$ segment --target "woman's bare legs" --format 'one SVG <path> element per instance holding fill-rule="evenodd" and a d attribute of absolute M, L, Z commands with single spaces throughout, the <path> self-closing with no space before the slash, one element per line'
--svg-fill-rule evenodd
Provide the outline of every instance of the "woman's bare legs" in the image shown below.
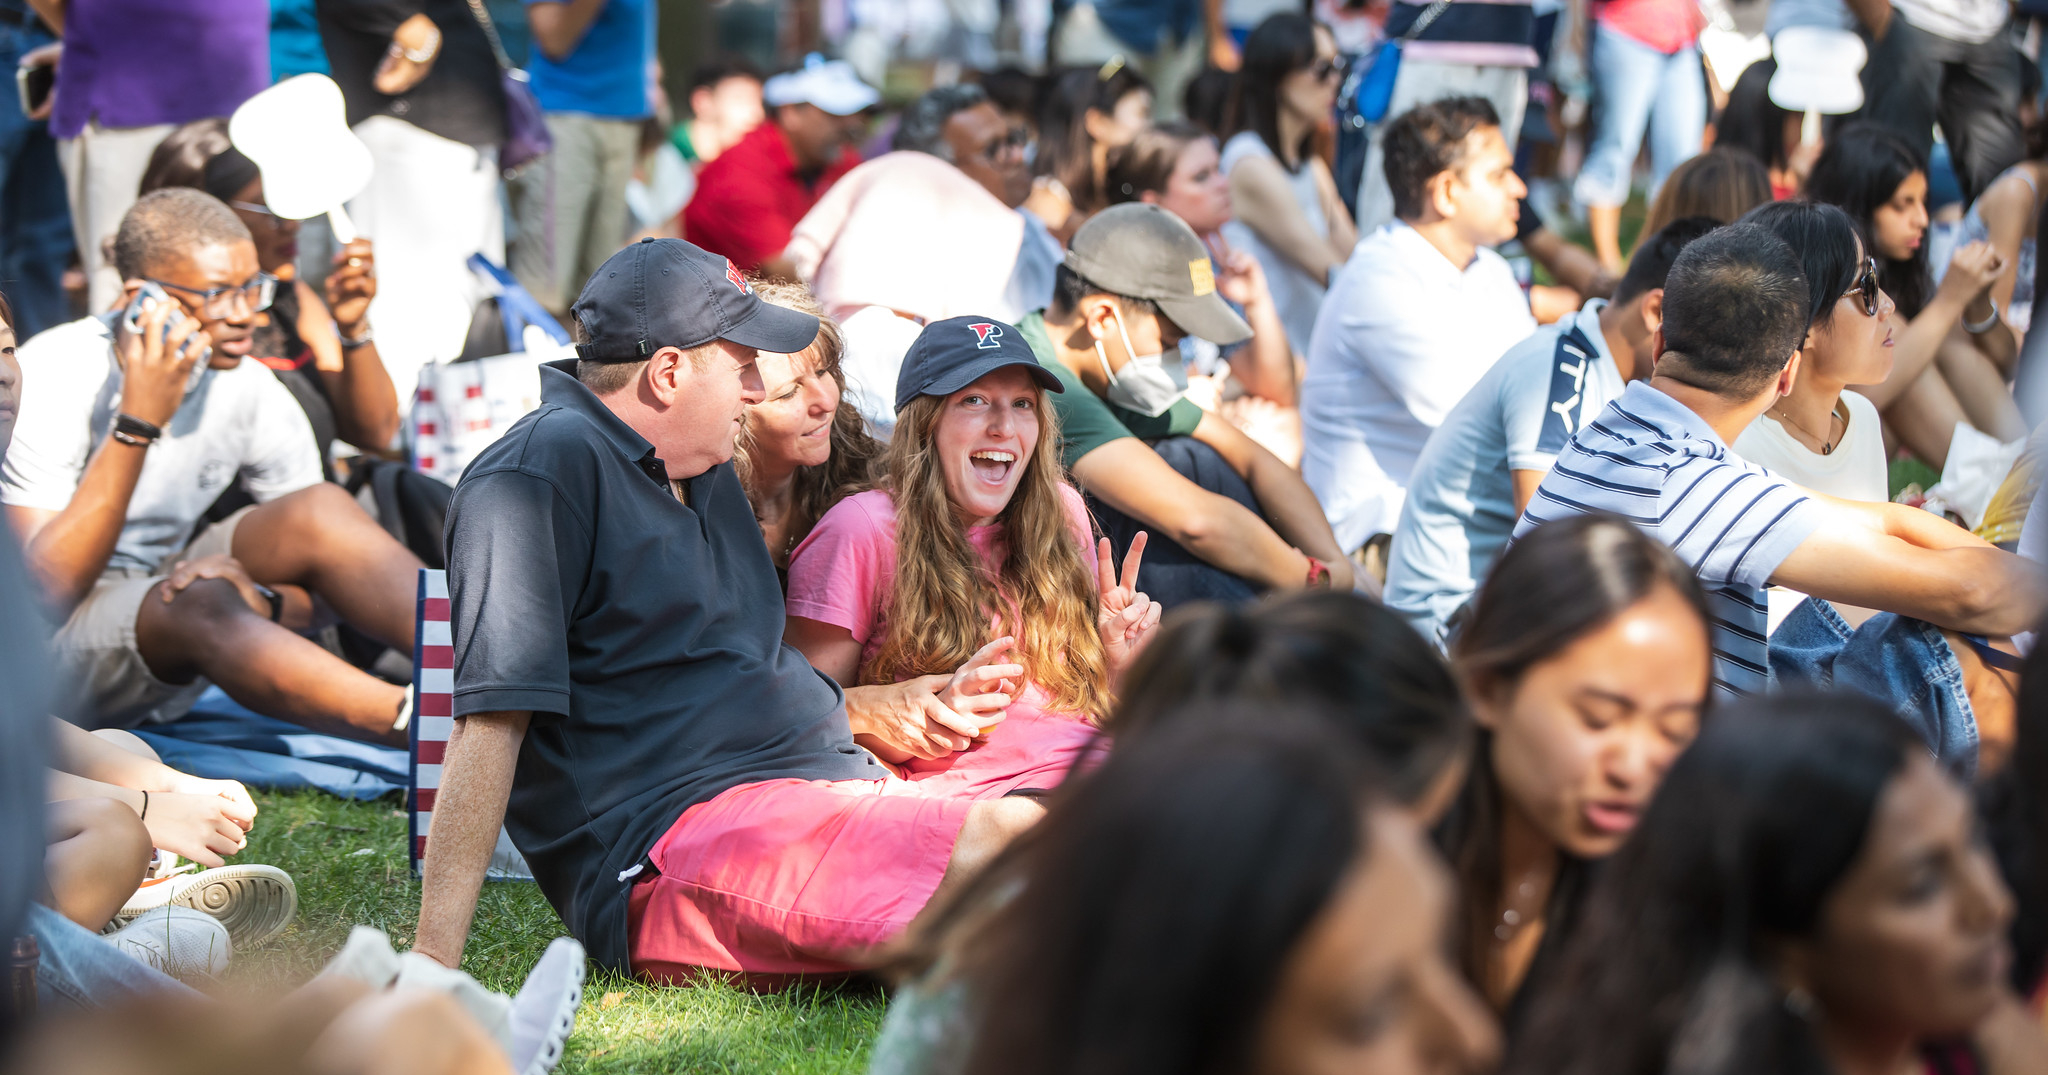
<path fill-rule="evenodd" d="M 1938 471 L 1943 469 L 1956 424 L 1970 420 L 1937 365 L 1930 365 L 1884 413 L 1884 417 L 1900 441 L 1917 457 Z"/>
<path fill-rule="evenodd" d="M 1993 360 L 1971 344 L 1966 335 L 1955 333 L 1937 351 L 1934 364 L 1956 397 L 1972 426 L 2005 442 L 2023 438 L 2029 433 L 2003 372 Z"/>
<path fill-rule="evenodd" d="M 104 927 L 137 891 L 153 853 L 149 833 L 132 809 L 118 800 L 93 798 L 52 802 L 46 805 L 46 865 L 47 905 L 83 928 L 96 931 Z"/>

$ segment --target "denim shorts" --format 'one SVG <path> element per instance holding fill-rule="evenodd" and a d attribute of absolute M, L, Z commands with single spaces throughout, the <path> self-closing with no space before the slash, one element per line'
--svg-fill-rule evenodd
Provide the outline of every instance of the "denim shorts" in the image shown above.
<path fill-rule="evenodd" d="M 1877 613 L 1854 630 L 1828 602 L 1808 598 L 1793 610 L 1768 639 L 1773 690 L 1795 687 L 1852 690 L 1890 704 L 1921 736 L 1945 767 L 1966 779 L 1975 773 L 1979 736 L 1960 665 L 1941 630 L 1925 622 L 1888 613 Z"/>

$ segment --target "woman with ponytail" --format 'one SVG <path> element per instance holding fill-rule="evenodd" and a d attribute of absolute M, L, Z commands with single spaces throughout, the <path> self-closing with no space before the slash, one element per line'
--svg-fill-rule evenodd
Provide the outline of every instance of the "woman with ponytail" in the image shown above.
<path fill-rule="evenodd" d="M 897 426 L 885 457 L 885 487 L 848 497 L 829 510 L 790 557 L 787 639 L 846 690 L 848 716 L 857 742 L 913 779 L 945 778 L 988 794 L 984 773 L 1000 773 L 1007 790 L 1051 788 L 1095 741 L 1094 723 L 1109 710 L 1113 684 L 1159 618 L 1160 609 L 1134 587 L 1144 539 L 1135 540 L 1119 575 L 1104 543 L 1094 542 L 1086 509 L 1058 464 L 1056 419 L 1043 394 L 1061 390 L 1014 326 L 970 315 L 929 324 L 906 355 L 897 388 Z"/>

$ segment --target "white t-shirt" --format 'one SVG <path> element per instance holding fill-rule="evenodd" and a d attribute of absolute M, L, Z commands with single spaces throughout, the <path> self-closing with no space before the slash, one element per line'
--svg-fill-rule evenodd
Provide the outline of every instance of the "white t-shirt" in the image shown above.
<path fill-rule="evenodd" d="M 1509 540 L 1518 519 L 1511 470 L 1548 471 L 1572 437 L 1623 391 L 1624 385 L 1598 321 L 1607 300 L 1593 299 L 1580 311 L 1536 332 L 1511 348 L 1452 410 L 1428 441 L 1418 460 L 1391 547 L 1383 601 L 1431 640 L 1440 642 L 1446 622 L 1473 594 Z"/>
<path fill-rule="evenodd" d="M 1319 499 L 1343 549 L 1353 551 L 1376 533 L 1393 532 L 1412 470 L 1431 432 L 1501 356 L 1538 327 L 1511 266 L 1493 250 L 1481 248 L 1468 266 L 1456 266 L 1408 225 L 1397 220 L 1382 226 L 1360 241 L 1338 275 L 1315 326 L 1300 394 L 1304 449 L 1301 472 Z"/>
<path fill-rule="evenodd" d="M 1252 228 L 1234 219 L 1223 224 L 1223 237 L 1234 248 L 1254 255 L 1265 274 L 1274 305 L 1294 351 L 1298 354 L 1306 353 L 1315 321 L 1327 291 L 1324 284 L 1266 243 Z M 1289 173 L 1257 133 L 1243 130 L 1228 140 L 1222 148 L 1219 168 L 1227 175 L 1246 158 L 1264 157 L 1282 168 L 1298 208 L 1314 233 L 1326 236 L 1328 227 L 1314 170 L 1316 164 L 1307 160 L 1294 172 Z"/>
<path fill-rule="evenodd" d="M 1842 499 L 1876 502 L 1888 501 L 1888 473 L 1879 414 L 1873 404 L 1865 397 L 1851 389 L 1840 396 L 1848 421 L 1841 443 L 1828 455 L 1819 455 L 1797 441 L 1777 420 L 1768 414 L 1756 419 L 1731 446 L 1737 455 L 1802 488 Z"/>
<path fill-rule="evenodd" d="M 1892 0 L 1898 13 L 1917 28 L 1932 34 L 1958 42 L 1977 44 L 1992 40 L 2006 24 L 2010 15 L 2008 0 Z"/>
<path fill-rule="evenodd" d="M 1831 454 L 1820 455 L 1801 444 L 1771 415 L 1760 416 L 1739 436 L 1732 448 L 1736 455 L 1801 488 L 1847 500 L 1886 502 L 1889 498 L 1888 472 L 1879 415 L 1873 403 L 1852 389 L 1841 396 L 1848 423 L 1841 442 Z M 1771 633 L 1807 595 L 1783 586 L 1771 586 L 1767 592 L 1768 629 Z"/>
<path fill-rule="evenodd" d="M 152 574 L 188 543 L 202 514 L 239 475 L 252 498 L 263 503 L 322 482 L 321 462 L 310 424 L 289 391 L 262 364 L 246 359 L 236 369 L 208 369 L 148 451 L 108 569 Z M 69 504 L 93 452 L 110 435 L 120 403 L 122 375 L 110 341 L 112 316 L 81 319 L 40 333 L 19 348 L 23 396 L 14 438 L 0 469 L 0 503 L 59 512 Z"/>

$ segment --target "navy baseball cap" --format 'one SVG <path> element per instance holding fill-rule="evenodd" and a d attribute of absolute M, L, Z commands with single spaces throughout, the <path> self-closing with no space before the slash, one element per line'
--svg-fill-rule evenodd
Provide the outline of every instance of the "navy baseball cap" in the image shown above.
<path fill-rule="evenodd" d="M 990 372 L 1010 366 L 1026 366 L 1044 390 L 1063 392 L 1062 382 L 1039 361 L 1017 327 L 991 318 L 969 315 L 929 323 L 911 345 L 899 370 L 895 405 L 898 412 L 920 395 L 946 396 L 963 389 Z"/>
<path fill-rule="evenodd" d="M 571 310 L 585 336 L 575 349 L 579 359 L 602 362 L 638 362 L 665 346 L 691 350 L 721 339 L 772 353 L 797 353 L 809 346 L 818 333 L 816 317 L 761 300 L 743 274 L 727 259 L 679 239 L 650 237 L 628 246 L 606 260 L 586 284 Z"/>

